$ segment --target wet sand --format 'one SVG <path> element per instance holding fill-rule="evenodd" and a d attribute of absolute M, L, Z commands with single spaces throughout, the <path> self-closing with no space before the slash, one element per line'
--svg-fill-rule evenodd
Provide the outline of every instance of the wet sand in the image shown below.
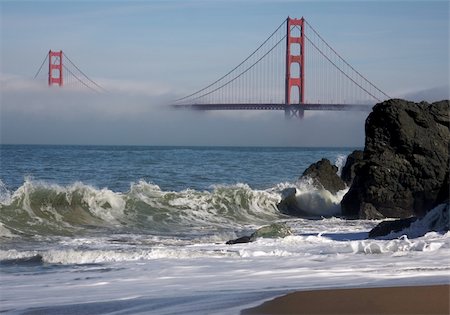
<path fill-rule="evenodd" d="M 377 314 L 381 315 L 390 314 L 450 314 L 450 285 L 435 285 L 429 286 L 388 287 L 382 288 L 337 289 L 308 291 L 301 291 L 288 294 L 266 302 L 259 306 L 254 308 L 242 311 L 240 315 L 297 314 Z"/>

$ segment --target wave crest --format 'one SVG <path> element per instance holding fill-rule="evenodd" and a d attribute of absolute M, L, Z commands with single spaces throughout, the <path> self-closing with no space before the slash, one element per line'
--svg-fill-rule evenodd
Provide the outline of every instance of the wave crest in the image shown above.
<path fill-rule="evenodd" d="M 64 186 L 26 179 L 22 186 L 12 193 L 4 192 L 0 205 L 1 218 L 0 223 L 0 232 L 2 237 L 9 237 L 11 233 L 30 235 L 72 235 L 88 228 L 135 228 L 150 232 L 178 232 L 194 227 L 238 227 L 244 224 L 262 224 L 281 217 L 275 206 L 280 199 L 276 191 L 254 190 L 245 184 L 214 186 L 211 191 L 198 191 L 189 189 L 178 192 L 174 191 L 162 191 L 159 186 L 143 181 L 131 184 L 128 192 L 115 192 L 105 188 L 99 189 L 80 182 Z"/>

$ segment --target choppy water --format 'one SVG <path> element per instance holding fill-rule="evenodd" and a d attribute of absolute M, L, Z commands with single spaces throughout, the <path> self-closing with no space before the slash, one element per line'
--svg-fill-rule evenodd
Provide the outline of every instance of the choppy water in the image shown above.
<path fill-rule="evenodd" d="M 431 233 L 412 240 L 402 236 L 394 240 L 366 240 L 367 233 L 378 221 L 348 221 L 334 217 L 322 219 L 320 215 L 339 215 L 339 202 L 346 190 L 332 195 L 314 188 L 307 181 L 297 182 L 298 176 L 312 163 L 324 157 L 341 166 L 353 148 L 330 149 L 276 148 L 142 147 L 74 146 L 2 146 L 1 151 L 0 190 L 0 310 L 12 313 L 73 314 L 93 313 L 216 314 L 237 314 L 244 307 L 293 289 L 352 286 L 375 286 L 385 284 L 449 283 L 450 234 Z M 224 244 L 229 239 L 251 233 L 254 229 L 275 221 L 286 222 L 295 234 L 283 239 L 260 239 L 253 243 L 229 246 Z M 290 218 L 279 213 L 276 206 L 285 187 L 296 187 L 298 196 L 302 195 L 315 220 Z"/>

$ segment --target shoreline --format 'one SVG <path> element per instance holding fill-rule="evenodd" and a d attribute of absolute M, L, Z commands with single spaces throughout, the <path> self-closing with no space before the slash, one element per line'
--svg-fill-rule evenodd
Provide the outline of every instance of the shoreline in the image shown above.
<path fill-rule="evenodd" d="M 443 285 L 426 285 L 390 287 L 362 288 L 340 289 L 331 289 L 304 291 L 298 291 L 281 296 L 265 302 L 258 306 L 241 311 L 240 315 L 269 315 L 295 314 L 299 315 L 306 314 L 375 314 L 383 315 L 392 314 L 450 314 L 450 284 Z"/>

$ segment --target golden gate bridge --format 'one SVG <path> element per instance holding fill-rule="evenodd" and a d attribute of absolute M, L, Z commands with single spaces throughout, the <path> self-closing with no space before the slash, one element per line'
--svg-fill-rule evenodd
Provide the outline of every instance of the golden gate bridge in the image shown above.
<path fill-rule="evenodd" d="M 198 110 L 284 110 L 286 117 L 303 117 L 305 110 L 348 110 L 369 111 L 374 104 L 390 97 L 367 79 L 336 52 L 304 18 L 296 19 L 288 17 L 276 29 L 259 47 L 233 69 L 215 81 L 199 90 L 175 101 L 174 108 L 188 108 Z"/>
<path fill-rule="evenodd" d="M 374 104 L 390 98 L 387 94 L 366 78 L 337 53 L 304 18 L 298 19 L 288 17 L 246 58 L 235 67 L 215 81 L 200 89 L 173 102 L 172 108 L 208 111 L 213 110 L 284 110 L 286 118 L 295 117 L 302 118 L 307 110 L 369 111 Z M 48 85 L 56 84 L 61 86 L 67 82 L 75 83 L 96 91 L 105 91 L 102 87 L 86 75 L 62 52 L 54 52 L 50 51 L 36 75 L 40 72 L 47 59 L 49 63 Z M 63 57 L 68 60 L 68 67 L 63 62 Z"/>

